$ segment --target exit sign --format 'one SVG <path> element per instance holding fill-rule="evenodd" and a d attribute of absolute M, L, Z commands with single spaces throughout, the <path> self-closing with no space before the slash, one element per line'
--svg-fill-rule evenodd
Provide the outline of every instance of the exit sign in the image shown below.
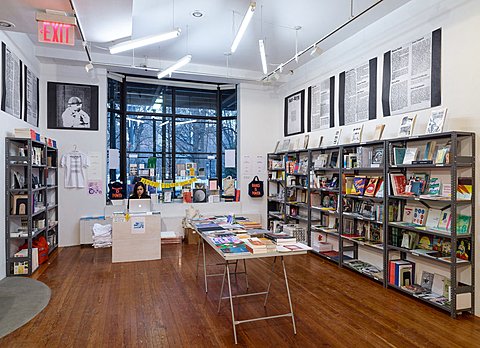
<path fill-rule="evenodd" d="M 48 43 L 60 44 L 65 45 L 69 45 L 73 46 L 75 43 L 75 25 L 63 23 L 56 22 L 42 21 L 38 21 L 38 38 L 39 42 Z"/>

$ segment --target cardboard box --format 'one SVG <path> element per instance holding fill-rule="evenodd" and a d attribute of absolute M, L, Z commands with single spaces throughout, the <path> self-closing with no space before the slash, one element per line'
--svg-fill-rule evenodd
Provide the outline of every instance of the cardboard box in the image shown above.
<path fill-rule="evenodd" d="M 185 228 L 184 231 L 185 238 L 187 242 L 187 244 L 198 244 L 201 237 L 200 237 L 196 231 L 190 228 Z"/>

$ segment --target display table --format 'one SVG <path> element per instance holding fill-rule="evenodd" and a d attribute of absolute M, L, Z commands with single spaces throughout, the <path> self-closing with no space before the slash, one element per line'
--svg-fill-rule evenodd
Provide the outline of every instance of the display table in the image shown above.
<path fill-rule="evenodd" d="M 156 260 L 161 258 L 161 214 L 136 214 L 130 215 L 128 220 L 124 215 L 114 217 L 112 225 L 112 262 L 128 262 L 135 261 Z"/>
<path fill-rule="evenodd" d="M 301 255 L 305 255 L 310 248 L 306 246 L 305 250 L 282 252 L 275 251 L 266 253 L 256 254 L 225 254 L 214 244 L 208 234 L 203 232 L 199 229 L 197 224 L 193 224 L 201 239 L 198 247 L 202 249 L 205 289 L 208 293 L 208 288 L 207 277 L 214 276 L 223 275 L 223 279 L 219 298 L 218 311 L 220 311 L 221 305 L 221 301 L 225 299 L 229 299 L 235 345 L 237 342 L 236 326 L 242 323 L 285 317 L 291 317 L 294 335 L 296 332 L 296 328 L 290 291 L 288 281 L 287 272 L 284 261 L 284 256 Z M 288 301 L 290 311 L 287 313 L 241 320 L 236 319 L 233 303 L 234 298 L 260 295 L 264 295 L 264 306 L 266 306 L 276 263 L 278 256 L 281 262 Z M 273 258 L 272 266 L 268 276 L 268 283 L 266 291 L 259 292 L 233 295 L 232 291 L 229 265 L 235 264 L 235 274 L 242 273 L 246 273 L 246 265 L 245 261 L 250 259 L 267 258 Z M 205 245 L 208 245 L 216 251 L 223 261 L 224 269 L 223 274 L 207 274 L 207 267 L 205 249 Z M 244 262 L 244 272 L 236 272 L 237 264 L 240 259 Z M 228 296 L 223 296 L 223 290 L 226 285 L 228 289 Z M 197 271 L 198 269 L 198 256 L 197 258 Z M 248 288 L 248 277 L 247 279 L 247 290 Z"/>

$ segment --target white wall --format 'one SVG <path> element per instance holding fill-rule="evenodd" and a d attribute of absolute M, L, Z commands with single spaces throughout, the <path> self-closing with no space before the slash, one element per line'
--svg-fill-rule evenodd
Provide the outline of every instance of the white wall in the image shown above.
<path fill-rule="evenodd" d="M 40 76 L 40 64 L 33 54 L 33 45 L 21 35 L 0 31 L 0 40 L 6 43 L 7 47 L 19 57 L 25 65 L 26 65 L 38 76 Z M 2 165 L 0 172 L 0 182 L 5 183 L 5 143 L 4 138 L 8 136 L 13 136 L 13 132 L 15 128 L 36 128 L 17 118 L 0 110 L 0 162 Z M 0 199 L 0 249 L 0 279 L 4 278 L 6 274 L 5 236 L 5 199 Z M 5 197 L 5 185 L 3 184 L 0 187 L 0 196 Z M 0 94 L 3 87 L 0 81 Z"/>
<path fill-rule="evenodd" d="M 99 131 L 53 130 L 49 129 L 46 133 L 52 138 L 57 140 L 57 146 L 59 150 L 59 159 L 64 154 L 73 150 L 75 144 L 78 150 L 86 154 L 90 152 L 100 152 L 102 156 L 102 178 L 106 178 L 106 114 L 107 92 L 105 71 L 97 69 L 96 74 L 97 78 L 92 80 L 92 75 L 87 73 L 82 66 L 72 66 L 44 64 L 42 70 L 42 78 L 40 91 L 41 107 L 40 115 L 47 115 L 46 93 L 48 81 L 84 84 L 91 85 L 99 85 Z M 65 246 L 78 245 L 80 241 L 79 234 L 79 220 L 81 216 L 103 215 L 105 200 L 105 195 L 89 195 L 87 189 L 65 189 L 64 184 L 64 168 L 59 168 L 59 246 Z M 46 117 L 41 118 L 41 127 L 46 128 Z"/>
<path fill-rule="evenodd" d="M 269 88 L 263 86 L 250 84 L 240 84 L 239 89 L 239 97 L 238 101 L 239 109 L 239 151 L 237 159 L 238 166 L 237 167 L 243 212 L 261 213 L 263 222 L 265 228 L 266 220 L 266 208 L 267 204 L 266 195 L 267 186 L 266 153 L 273 152 L 277 140 L 280 139 L 280 135 L 283 129 L 283 122 L 278 122 L 278 115 L 282 113 L 283 103 L 274 92 Z M 260 180 L 264 182 L 264 198 L 251 198 L 248 194 L 248 184 L 254 178 L 251 176 L 245 176 L 245 156 L 249 156 L 251 161 L 255 161 L 257 156 L 261 156 L 264 162 L 262 174 L 258 175 Z"/>
<path fill-rule="evenodd" d="M 478 96 L 480 88 L 480 70 L 477 66 L 480 53 L 480 42 L 477 35 L 480 30 L 480 2 L 473 0 L 412 0 L 412 1 L 324 53 L 319 57 L 298 69 L 286 85 L 282 86 L 280 93 L 282 98 L 301 89 L 305 89 L 313 84 L 331 76 L 336 76 L 335 101 L 335 124 L 338 125 L 338 76 L 340 72 L 352 68 L 365 61 L 378 56 L 378 72 L 377 119 L 365 123 L 363 140 L 369 140 L 377 123 L 385 123 L 384 139 L 397 136 L 400 116 L 382 118 L 381 92 L 383 53 L 389 50 L 411 41 L 438 28 L 442 28 L 442 107 L 449 107 L 444 130 L 460 130 L 473 131 L 480 135 Z M 416 111 L 417 117 L 414 134 L 423 134 L 431 109 Z M 341 143 L 349 143 L 352 126 L 343 126 Z M 333 130 L 329 129 L 318 133 L 323 135 L 327 144 L 331 144 Z M 480 290 L 476 291 L 476 314 L 480 315 Z M 477 270 L 476 282 L 480 282 L 480 271 Z M 284 117 L 279 113 L 277 122 L 281 123 Z M 477 242 L 476 253 L 479 256 L 480 246 Z M 476 230 L 479 230 L 480 224 L 477 220 Z M 476 154 L 480 151 L 478 140 Z M 477 255 L 476 259 L 477 265 L 480 259 Z M 478 177 L 475 184 L 479 187 Z M 477 209 L 479 200 L 477 195 Z"/>

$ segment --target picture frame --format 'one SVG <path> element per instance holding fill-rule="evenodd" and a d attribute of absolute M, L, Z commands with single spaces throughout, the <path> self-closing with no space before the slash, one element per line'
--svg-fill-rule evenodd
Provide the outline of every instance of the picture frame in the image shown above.
<path fill-rule="evenodd" d="M 24 100 L 23 117 L 25 121 L 35 127 L 39 127 L 39 106 L 40 102 L 39 95 L 39 78 L 24 64 L 24 87 L 25 93 Z"/>
<path fill-rule="evenodd" d="M 74 84 L 70 83 L 54 82 L 47 82 L 47 129 L 69 129 L 94 131 L 98 130 L 98 94 L 99 88 L 95 85 Z"/>
<path fill-rule="evenodd" d="M 305 101 L 305 89 L 290 95 L 285 98 L 284 113 L 284 135 L 289 136 L 304 133 L 304 123 Z"/>

